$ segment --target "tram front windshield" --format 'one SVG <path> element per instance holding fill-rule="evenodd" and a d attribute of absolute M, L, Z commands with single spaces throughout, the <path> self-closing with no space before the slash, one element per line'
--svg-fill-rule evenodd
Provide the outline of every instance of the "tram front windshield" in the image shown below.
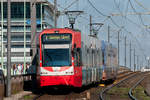
<path fill-rule="evenodd" d="M 56 33 L 58 34 L 46 34 L 42 35 L 42 57 L 43 67 L 49 67 L 49 66 L 53 67 L 66 66 L 70 66 L 71 64 L 71 42 L 72 38 L 71 34 L 66 33 L 64 34 L 60 34 Z"/>
<path fill-rule="evenodd" d="M 71 65 L 70 60 L 70 52 L 69 48 L 53 48 L 47 49 L 46 47 L 43 51 L 43 67 L 47 67 L 50 66 L 54 67 L 63 66 L 70 66 Z"/>

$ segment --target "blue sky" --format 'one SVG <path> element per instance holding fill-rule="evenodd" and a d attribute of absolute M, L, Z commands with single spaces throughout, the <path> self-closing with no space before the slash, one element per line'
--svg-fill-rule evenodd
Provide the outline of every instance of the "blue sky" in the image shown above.
<path fill-rule="evenodd" d="M 121 65 L 124 65 L 124 36 L 127 36 L 127 57 L 128 59 L 129 57 L 129 43 L 131 40 L 132 44 L 132 48 L 136 48 L 136 55 L 140 55 L 139 62 L 142 63 L 146 64 L 145 57 L 150 56 L 149 49 L 150 51 L 150 42 L 149 44 L 150 36 L 150 29 L 146 28 L 146 26 L 150 26 L 149 24 L 150 22 L 150 15 L 129 15 L 132 13 L 146 13 L 150 11 L 150 6 L 149 8 L 150 1 L 148 0 L 89 0 L 95 8 L 99 11 L 106 16 L 104 16 L 100 14 L 92 7 L 88 1 L 88 0 L 57 0 L 58 5 L 59 3 L 58 10 L 63 11 L 62 7 L 63 8 L 69 7 L 67 6 L 76 1 L 72 6 L 67 9 L 68 10 L 84 10 L 84 15 L 83 13 L 81 17 L 80 15 L 76 21 L 76 23 L 75 27 L 80 29 L 83 33 L 89 34 L 89 25 L 88 27 L 89 21 L 89 15 L 92 15 L 93 19 L 91 20 L 94 22 L 101 22 L 105 24 L 103 26 L 99 31 L 98 37 L 102 40 L 107 40 L 107 28 L 108 24 L 111 28 L 110 30 L 111 34 L 111 42 L 115 45 L 117 46 L 117 33 L 116 31 L 120 29 L 120 27 L 124 27 L 121 32 L 120 35 L 121 40 L 120 41 L 120 50 L 121 48 L 120 56 L 121 60 L 120 61 Z M 58 27 L 64 27 L 69 26 L 68 23 L 67 17 L 65 15 L 61 15 L 58 21 Z M 111 15 L 112 13 L 117 14 L 124 13 L 122 14 L 127 15 L 123 17 L 121 16 L 112 16 Z M 107 16 L 111 16 L 111 17 L 113 20 L 119 27 L 118 27 L 109 19 L 107 19 Z M 129 60 L 127 59 L 127 64 L 129 67 Z M 49 1 L 53 3 L 53 0 L 49 0 Z M 133 56 L 132 58 L 132 65 L 133 63 Z"/>

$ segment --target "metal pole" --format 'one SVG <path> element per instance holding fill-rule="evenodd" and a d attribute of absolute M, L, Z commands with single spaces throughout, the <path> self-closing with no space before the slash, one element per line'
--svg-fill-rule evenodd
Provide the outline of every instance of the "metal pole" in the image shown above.
<path fill-rule="evenodd" d="M 119 54 L 120 50 L 119 52 L 120 48 L 119 46 L 120 44 L 120 40 L 119 42 L 120 38 L 120 35 L 119 37 L 120 33 L 118 30 L 118 67 L 120 67 Z"/>
<path fill-rule="evenodd" d="M 110 41 L 110 26 L 108 24 L 108 44 Z"/>
<path fill-rule="evenodd" d="M 30 3 L 31 17 L 31 47 L 33 55 L 32 53 L 32 55 L 31 62 L 34 63 L 34 60 L 33 62 L 36 52 L 36 31 L 37 33 L 36 29 L 36 25 L 37 27 L 36 22 L 36 0 L 31 0 Z"/>
<path fill-rule="evenodd" d="M 126 64 L 126 35 L 125 38 L 125 67 L 127 67 Z"/>
<path fill-rule="evenodd" d="M 137 71 L 139 68 L 139 55 L 137 55 Z"/>
<path fill-rule="evenodd" d="M 135 61 L 135 47 L 134 50 L 134 72 L 135 70 L 135 66 L 136 68 Z"/>
<path fill-rule="evenodd" d="M 143 66 L 143 59 L 141 59 L 141 64 L 140 71 Z"/>
<path fill-rule="evenodd" d="M 90 14 L 90 35 L 92 35 L 92 16 Z"/>
<path fill-rule="evenodd" d="M 54 25 L 56 29 L 57 27 L 57 0 L 54 0 Z"/>
<path fill-rule="evenodd" d="M 43 17 L 43 13 L 42 15 L 43 9 L 42 11 L 43 4 L 41 2 L 41 32 L 43 30 L 42 26 L 43 27 L 42 25 L 43 21 L 42 22 Z"/>
<path fill-rule="evenodd" d="M 132 71 L 131 66 L 131 41 L 130 44 L 130 68 Z"/>
<path fill-rule="evenodd" d="M 63 29 L 64 25 L 64 18 L 62 14 L 61 18 L 62 16 L 62 24 L 61 26 Z"/>
<path fill-rule="evenodd" d="M 2 69 L 4 69 L 3 62 L 3 56 L 4 58 L 3 51 L 3 18 L 4 20 L 3 15 L 3 0 L 1 2 L 1 63 Z"/>
<path fill-rule="evenodd" d="M 142 60 L 140 63 L 140 70 L 141 72 L 142 64 Z"/>
<path fill-rule="evenodd" d="M 150 60 L 148 58 L 148 64 L 147 68 L 149 68 L 149 62 Z"/>
<path fill-rule="evenodd" d="M 26 62 L 26 0 L 24 0 L 24 73 L 25 75 Z"/>
<path fill-rule="evenodd" d="M 149 68 L 149 58 L 147 61 L 147 68 Z"/>
<path fill-rule="evenodd" d="M 10 27 L 11 23 L 11 0 L 7 0 L 7 11 L 8 9 L 7 16 L 7 79 L 6 92 L 6 96 L 10 96 L 11 94 L 11 25 Z"/>

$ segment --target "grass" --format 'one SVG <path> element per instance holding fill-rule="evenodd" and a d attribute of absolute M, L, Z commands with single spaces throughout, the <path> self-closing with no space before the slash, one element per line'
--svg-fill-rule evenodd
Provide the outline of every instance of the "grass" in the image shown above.
<path fill-rule="evenodd" d="M 25 98 L 23 99 L 27 100 L 32 98 L 32 96 L 31 95 L 27 95 L 23 97 Z"/>
<path fill-rule="evenodd" d="M 110 94 L 108 95 L 112 95 L 119 96 L 121 98 L 127 98 L 128 96 L 128 92 L 130 88 L 118 87 L 114 87 L 106 93 Z"/>
<path fill-rule="evenodd" d="M 139 86 L 135 88 L 133 92 L 133 97 L 134 95 L 137 99 L 142 100 L 150 100 L 150 97 L 145 94 L 144 89 L 142 86 Z"/>
<path fill-rule="evenodd" d="M 109 95 L 119 96 L 117 97 L 121 98 L 128 98 L 128 93 L 130 89 L 131 88 L 119 87 L 114 87 L 106 93 Z M 139 100 L 150 100 L 150 97 L 145 94 L 144 89 L 142 86 L 139 86 L 135 88 L 133 92 L 133 96 L 137 98 Z"/>

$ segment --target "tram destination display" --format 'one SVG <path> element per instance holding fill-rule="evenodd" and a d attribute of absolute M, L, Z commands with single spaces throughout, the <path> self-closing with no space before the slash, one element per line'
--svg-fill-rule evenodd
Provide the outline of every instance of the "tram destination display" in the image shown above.
<path fill-rule="evenodd" d="M 45 44 L 45 42 L 49 42 L 62 41 L 66 41 L 66 42 L 71 40 L 71 35 L 69 34 L 46 34 L 42 36 L 42 39 Z"/>

